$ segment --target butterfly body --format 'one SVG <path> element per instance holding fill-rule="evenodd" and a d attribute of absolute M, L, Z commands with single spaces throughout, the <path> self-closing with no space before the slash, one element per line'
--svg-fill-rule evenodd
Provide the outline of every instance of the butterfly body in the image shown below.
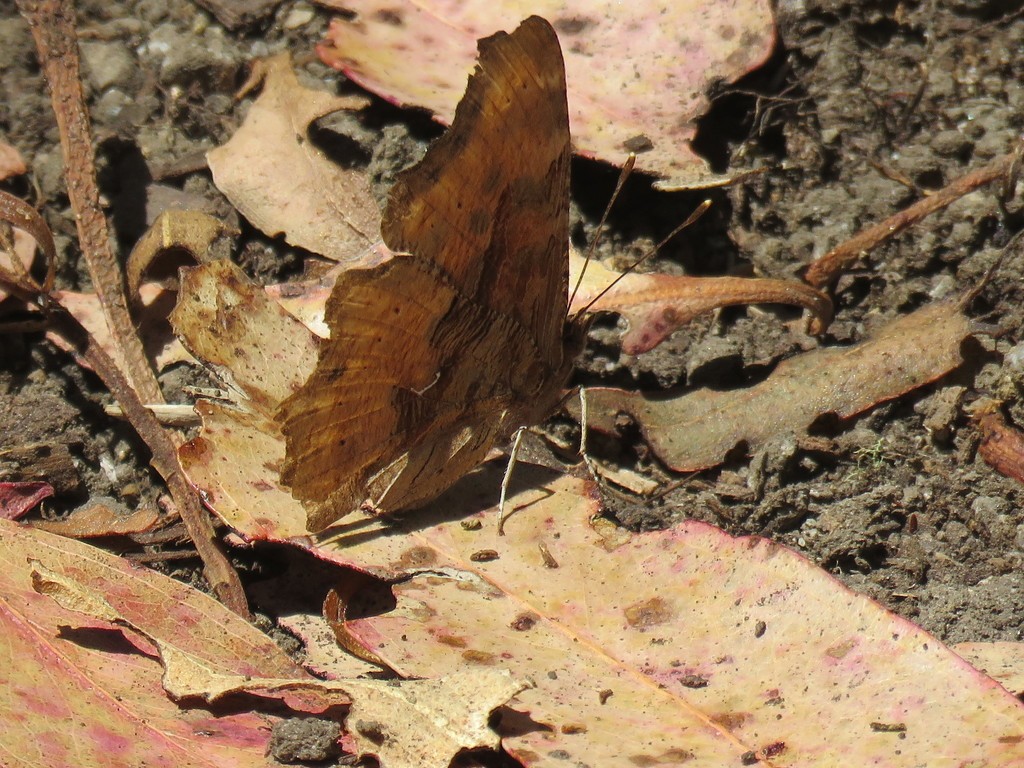
<path fill-rule="evenodd" d="M 540 422 L 557 407 L 583 335 L 578 322 L 567 323 L 569 138 L 563 63 L 554 32 L 546 22 L 534 16 L 509 35 L 501 33 L 480 42 L 480 61 L 449 131 L 431 147 L 422 163 L 400 175 L 389 197 L 382 224 L 383 241 L 397 255 L 374 269 L 346 271 L 336 283 L 324 314 L 332 335 L 323 344 L 315 372 L 301 389 L 282 404 L 280 414 L 288 450 L 281 478 L 306 505 L 310 531 L 320 530 L 368 500 L 383 512 L 415 507 L 438 495 L 482 460 L 491 448 L 519 427 Z"/>

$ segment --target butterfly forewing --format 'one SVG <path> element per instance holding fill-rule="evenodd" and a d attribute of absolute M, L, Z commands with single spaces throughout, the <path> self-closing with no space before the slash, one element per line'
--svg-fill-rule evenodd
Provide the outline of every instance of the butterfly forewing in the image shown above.
<path fill-rule="evenodd" d="M 464 293 L 485 306 L 516 318 L 535 339 L 544 362 L 557 368 L 562 359 L 562 333 L 567 308 L 569 169 L 571 155 L 564 66 L 556 34 L 545 20 L 532 16 L 511 34 L 499 33 L 480 42 L 479 62 L 456 113 L 451 129 L 441 137 L 421 163 L 400 175 L 389 196 L 382 223 L 383 240 L 392 250 L 412 253 L 440 264 Z"/>

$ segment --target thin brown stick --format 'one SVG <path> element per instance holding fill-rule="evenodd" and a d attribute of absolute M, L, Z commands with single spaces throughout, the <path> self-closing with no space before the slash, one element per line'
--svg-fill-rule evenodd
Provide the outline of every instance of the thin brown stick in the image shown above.
<path fill-rule="evenodd" d="M 889 238 L 936 211 L 946 207 L 967 194 L 982 186 L 1005 178 L 1017 160 L 1017 151 L 998 157 L 986 165 L 959 178 L 940 190 L 922 199 L 903 210 L 879 223 L 869 227 L 835 248 L 810 265 L 804 275 L 805 280 L 813 286 L 820 288 L 829 284 L 842 272 L 867 253 Z"/>
<path fill-rule="evenodd" d="M 81 249 L 111 333 L 123 356 L 128 376 L 143 401 L 153 403 L 164 402 L 161 391 L 130 316 L 124 290 L 123 275 L 112 250 L 106 219 L 100 205 L 90 124 L 84 101 L 80 78 L 80 62 L 76 36 L 74 7 L 70 0 L 16 0 L 19 9 L 30 25 L 49 88 L 60 134 L 69 197 L 76 220 Z"/>

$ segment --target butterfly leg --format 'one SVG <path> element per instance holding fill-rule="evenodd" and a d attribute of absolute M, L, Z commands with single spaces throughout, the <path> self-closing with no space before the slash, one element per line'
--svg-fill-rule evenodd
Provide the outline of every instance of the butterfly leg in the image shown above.
<path fill-rule="evenodd" d="M 519 427 L 515 433 L 512 447 L 509 456 L 509 461 L 502 481 L 499 501 L 498 536 L 504 536 L 504 524 L 507 518 L 505 514 L 505 504 L 512 473 L 517 457 L 526 427 Z"/>

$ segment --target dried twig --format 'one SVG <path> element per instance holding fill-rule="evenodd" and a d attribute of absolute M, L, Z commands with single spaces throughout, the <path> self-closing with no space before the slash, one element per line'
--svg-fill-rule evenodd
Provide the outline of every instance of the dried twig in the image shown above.
<path fill-rule="evenodd" d="M 100 206 L 90 125 L 81 87 L 74 10 L 70 0 L 17 0 L 18 7 L 30 25 L 49 88 L 60 134 L 69 199 L 75 214 L 81 249 L 112 335 L 122 354 L 129 378 L 143 401 L 151 403 L 164 402 L 161 391 L 130 317 L 124 290 L 123 276 L 111 247 L 111 240 L 105 216 Z"/>
<path fill-rule="evenodd" d="M 28 301 L 41 303 L 54 329 L 91 365 L 123 409 L 125 415 L 152 452 L 152 464 L 163 477 L 204 564 L 206 577 L 215 593 L 229 608 L 243 615 L 249 615 L 240 579 L 219 547 L 211 519 L 183 477 L 172 432 L 165 431 L 143 403 L 163 403 L 162 393 L 130 317 L 124 289 L 124 277 L 112 251 L 109 229 L 99 201 L 91 132 L 81 86 L 73 4 L 68 0 L 16 0 L 31 28 L 48 83 L 60 133 L 70 202 L 76 215 L 80 246 L 113 337 L 125 361 L 127 377 L 66 309 L 50 297 L 47 287 L 36 295 L 27 295 L 23 281 L 12 284 L 12 291 Z"/>
<path fill-rule="evenodd" d="M 885 220 L 864 230 L 832 250 L 810 265 L 804 275 L 806 281 L 816 287 L 820 288 L 829 284 L 845 269 L 886 240 L 932 213 L 947 206 L 981 186 L 1006 178 L 1016 164 L 1018 153 L 1015 151 L 997 158 L 986 165 L 969 173 Z"/>

